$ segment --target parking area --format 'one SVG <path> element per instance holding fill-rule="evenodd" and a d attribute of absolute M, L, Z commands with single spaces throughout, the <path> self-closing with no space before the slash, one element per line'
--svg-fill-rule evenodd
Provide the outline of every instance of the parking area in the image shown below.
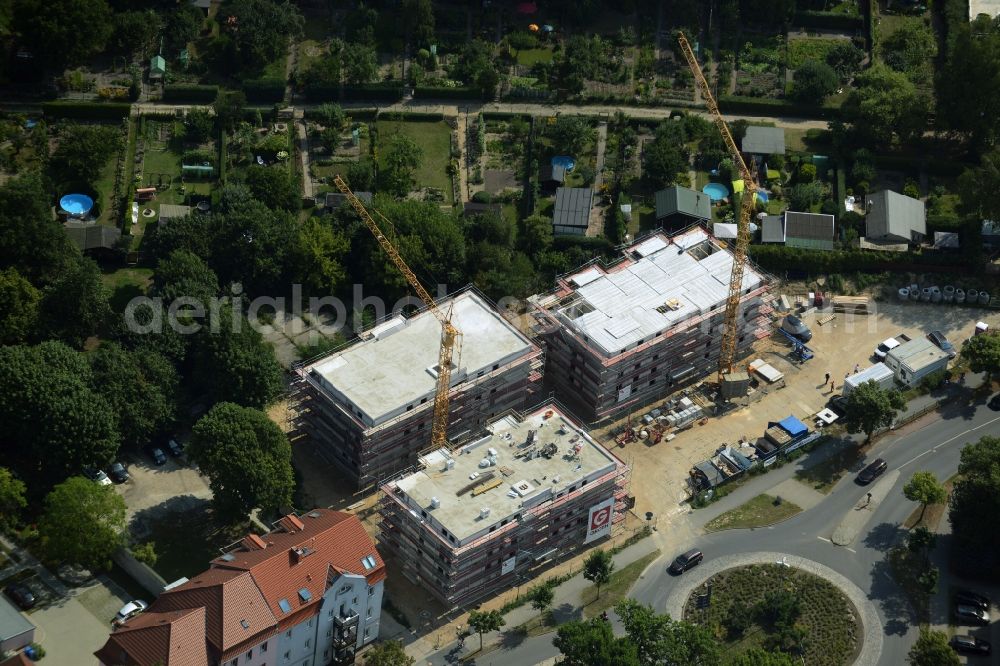
<path fill-rule="evenodd" d="M 832 395 L 824 376 L 829 373 L 836 386 L 835 393 L 840 394 L 843 380 L 858 364 L 863 369 L 873 363 L 874 348 L 884 339 L 904 332 L 915 340 L 933 330 L 941 330 L 957 349 L 974 332 L 976 321 L 985 321 L 992 327 L 1000 326 L 1000 312 L 951 305 L 873 302 L 874 315 L 853 315 L 821 313 L 806 313 L 801 318 L 812 329 L 813 337 L 808 345 L 816 356 L 802 365 L 794 359 L 789 342 L 777 335 L 759 341 L 754 354 L 745 361 L 761 358 L 784 374 L 784 388 L 760 387 L 768 393 L 747 407 L 739 408 L 678 433 L 673 440 L 649 445 L 640 440 L 613 450 L 632 466 L 631 492 L 636 498 L 635 512 L 641 516 L 648 510 L 658 517 L 684 512 L 687 473 L 694 464 L 712 456 L 721 445 L 735 443 L 741 436 L 753 441 L 762 435 L 768 423 L 793 415 L 811 425 L 814 413 L 823 408 Z M 594 432 L 599 441 L 614 447 L 612 435 L 626 423 L 624 419 Z M 642 413 L 632 414 L 633 423 L 642 417 Z M 775 327 L 782 316 L 775 313 Z"/>
<path fill-rule="evenodd" d="M 36 626 L 36 642 L 40 643 L 46 652 L 44 663 L 50 666 L 76 666 L 83 663 L 91 663 L 95 660 L 87 657 L 104 644 L 110 631 L 110 617 L 106 623 L 100 619 L 76 596 L 67 596 L 59 599 L 49 605 L 31 612 L 28 617 Z M 101 583 L 97 583 L 83 592 L 84 595 L 96 588 L 104 587 Z M 111 613 L 112 617 L 121 605 L 120 603 Z"/>
<path fill-rule="evenodd" d="M 116 489 L 126 502 L 128 520 L 132 521 L 139 513 L 144 517 L 152 517 L 160 511 L 168 510 L 177 505 L 182 509 L 185 502 L 179 498 L 187 498 L 188 503 L 210 499 L 212 495 L 207 479 L 182 458 L 168 458 L 165 464 L 158 466 L 154 464 L 151 458 L 146 454 L 124 462 L 131 478 L 123 484 L 115 485 Z"/>

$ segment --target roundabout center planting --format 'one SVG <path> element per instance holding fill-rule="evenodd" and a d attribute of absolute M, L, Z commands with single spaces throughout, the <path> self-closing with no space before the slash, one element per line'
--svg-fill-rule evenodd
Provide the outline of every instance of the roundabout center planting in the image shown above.
<path fill-rule="evenodd" d="M 770 651 L 783 651 L 811 666 L 840 666 L 853 663 L 859 652 L 863 639 L 860 619 L 857 610 L 840 589 L 825 579 L 805 571 L 780 564 L 754 564 L 721 571 L 695 589 L 685 603 L 684 619 L 710 628 L 725 646 L 723 663 L 727 663 L 753 647 L 762 647 Z"/>

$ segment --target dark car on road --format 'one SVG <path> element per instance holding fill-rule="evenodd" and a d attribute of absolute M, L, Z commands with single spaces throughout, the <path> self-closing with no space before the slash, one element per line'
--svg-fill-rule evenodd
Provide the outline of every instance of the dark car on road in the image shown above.
<path fill-rule="evenodd" d="M 990 609 L 991 602 L 989 598 L 977 593 L 967 590 L 958 590 L 955 594 L 954 600 L 958 604 L 966 605 L 976 607 L 986 611 Z"/>
<path fill-rule="evenodd" d="M 986 625 L 990 624 L 990 616 L 987 611 L 975 606 L 961 604 L 957 604 L 955 608 L 955 616 L 961 624 Z"/>
<path fill-rule="evenodd" d="M 179 443 L 174 439 L 170 439 L 167 444 L 166 447 L 171 456 L 177 457 L 181 457 L 183 454 L 183 449 Z"/>
<path fill-rule="evenodd" d="M 988 641 L 969 635 L 956 635 L 951 638 L 950 644 L 955 651 L 962 653 L 987 656 L 991 654 L 991 645 Z"/>
<path fill-rule="evenodd" d="M 693 549 L 678 556 L 667 570 L 672 574 L 679 575 L 700 563 L 703 559 L 703 553 L 699 550 Z"/>
<path fill-rule="evenodd" d="M 863 469 L 857 476 L 857 482 L 862 485 L 867 485 L 873 481 L 885 472 L 887 468 L 887 464 L 883 459 L 879 458 L 874 461 Z"/>
<path fill-rule="evenodd" d="M 158 448 L 151 448 L 149 453 L 154 462 L 158 466 L 162 466 L 167 462 L 167 458 L 162 449 Z"/>
<path fill-rule="evenodd" d="M 129 480 L 130 476 L 122 463 L 118 462 L 114 462 L 109 469 L 109 475 L 115 483 L 123 483 Z"/>
<path fill-rule="evenodd" d="M 952 344 L 947 339 L 941 331 L 935 330 L 928 334 L 927 336 L 929 340 L 943 351 L 948 354 L 949 358 L 953 359 L 957 356 L 957 352 Z"/>
<path fill-rule="evenodd" d="M 19 583 L 15 583 L 8 586 L 4 589 L 5 594 L 10 598 L 23 610 L 27 610 L 33 608 L 36 603 L 36 598 L 29 588 L 25 585 Z"/>
<path fill-rule="evenodd" d="M 1000 411 L 1000 394 L 996 394 L 998 395 L 993 396 L 988 403 L 989 408 L 995 411 Z"/>

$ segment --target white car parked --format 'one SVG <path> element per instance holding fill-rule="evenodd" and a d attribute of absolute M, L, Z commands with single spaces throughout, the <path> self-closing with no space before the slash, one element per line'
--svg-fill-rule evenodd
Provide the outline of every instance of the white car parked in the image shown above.
<path fill-rule="evenodd" d="M 126 621 L 144 611 L 148 606 L 143 600 L 133 600 L 124 605 L 116 615 L 113 621 L 113 625 L 117 626 L 126 622 Z"/>

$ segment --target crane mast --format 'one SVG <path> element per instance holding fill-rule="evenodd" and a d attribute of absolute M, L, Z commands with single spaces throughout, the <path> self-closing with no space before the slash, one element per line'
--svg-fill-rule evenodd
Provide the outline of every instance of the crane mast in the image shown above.
<path fill-rule="evenodd" d="M 388 256 L 427 307 L 441 323 L 442 330 L 439 356 L 431 440 L 433 446 L 446 446 L 450 399 L 449 392 L 453 358 L 457 340 L 461 333 L 451 322 L 451 315 L 441 310 L 402 257 L 394 245 L 386 236 L 359 199 L 338 174 L 334 179 L 334 183 L 345 196 Z"/>
<path fill-rule="evenodd" d="M 734 163 L 737 167 L 744 185 L 737 227 L 737 237 L 733 253 L 733 264 L 725 310 L 724 326 L 720 356 L 718 380 L 721 385 L 725 375 L 732 371 L 735 357 L 738 337 L 738 317 L 743 278 L 750 238 L 750 218 L 753 212 L 757 188 L 755 176 L 747 166 L 723 117 L 688 41 L 684 33 L 679 33 L 678 38 L 682 53 L 691 71 L 716 126 Z"/>

